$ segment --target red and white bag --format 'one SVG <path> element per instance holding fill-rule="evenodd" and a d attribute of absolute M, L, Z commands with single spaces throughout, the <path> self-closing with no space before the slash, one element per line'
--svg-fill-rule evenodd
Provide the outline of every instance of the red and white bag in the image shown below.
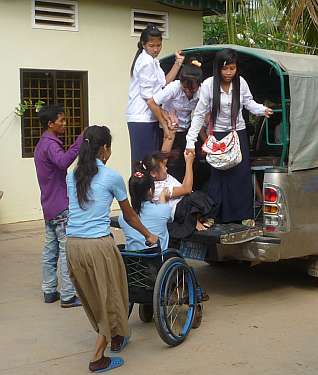
<path fill-rule="evenodd" d="M 212 116 L 210 114 L 209 125 L 209 135 L 202 147 L 202 150 L 207 154 L 206 157 L 207 162 L 213 167 L 220 170 L 226 170 L 231 168 L 239 164 L 242 160 L 239 137 L 234 126 L 229 134 L 220 140 L 217 140 L 213 134 L 213 127 L 211 118 Z"/>

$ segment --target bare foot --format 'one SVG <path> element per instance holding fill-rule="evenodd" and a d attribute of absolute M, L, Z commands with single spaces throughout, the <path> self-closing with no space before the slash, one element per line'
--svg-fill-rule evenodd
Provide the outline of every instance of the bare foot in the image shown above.
<path fill-rule="evenodd" d="M 196 225 L 196 230 L 201 231 L 207 230 L 207 229 L 198 219 Z"/>

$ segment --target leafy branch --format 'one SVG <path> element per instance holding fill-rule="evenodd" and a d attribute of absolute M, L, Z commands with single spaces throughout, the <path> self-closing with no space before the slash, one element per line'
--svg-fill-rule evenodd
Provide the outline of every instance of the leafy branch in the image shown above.
<path fill-rule="evenodd" d="M 15 114 L 20 117 L 22 117 L 28 109 L 29 110 L 35 109 L 35 112 L 39 112 L 41 108 L 45 105 L 45 102 L 41 100 L 40 99 L 33 103 L 31 99 L 27 100 L 25 100 L 21 103 L 19 103 L 17 107 L 15 109 Z"/>

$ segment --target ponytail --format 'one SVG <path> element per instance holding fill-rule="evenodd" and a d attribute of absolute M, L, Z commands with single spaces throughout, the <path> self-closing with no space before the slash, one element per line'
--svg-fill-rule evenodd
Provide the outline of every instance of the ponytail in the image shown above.
<path fill-rule="evenodd" d="M 141 54 L 143 50 L 143 46 L 141 41 L 139 41 L 137 45 L 137 51 L 134 58 L 132 65 L 131 64 L 130 74 L 131 78 L 133 76 L 133 72 L 135 64 L 140 54 Z"/>
<path fill-rule="evenodd" d="M 77 198 L 80 206 L 83 210 L 85 205 L 89 202 L 89 192 L 92 179 L 98 172 L 98 168 L 96 162 L 101 147 L 105 145 L 109 148 L 111 145 L 111 139 L 112 139 L 109 128 L 105 126 L 91 126 L 86 129 L 83 135 L 83 142 L 80 149 L 77 165 L 74 174 L 76 184 Z"/>
<path fill-rule="evenodd" d="M 153 24 L 148 24 L 147 26 L 142 32 L 140 36 L 140 39 L 137 45 L 137 51 L 133 60 L 130 71 L 130 75 L 132 78 L 136 61 L 143 50 L 143 46 L 149 41 L 151 37 L 156 37 L 161 39 L 162 41 L 162 34 L 160 30 Z"/>
<path fill-rule="evenodd" d="M 155 187 L 154 186 L 154 182 L 153 178 L 150 174 L 150 172 L 141 160 L 135 164 L 134 172 L 130 178 L 128 183 L 129 187 L 129 191 L 131 199 L 131 204 L 136 213 L 140 215 L 141 207 L 144 202 L 149 200 L 151 191 L 154 192 Z"/>

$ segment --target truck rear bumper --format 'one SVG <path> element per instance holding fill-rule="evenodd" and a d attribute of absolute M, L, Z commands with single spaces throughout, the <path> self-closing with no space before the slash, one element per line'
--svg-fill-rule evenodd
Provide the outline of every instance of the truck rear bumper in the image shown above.
<path fill-rule="evenodd" d="M 233 245 L 229 245 L 217 244 L 217 257 L 219 261 L 223 261 L 227 259 L 233 259 L 250 261 L 269 262 L 277 262 L 280 258 L 280 245 L 281 241 L 279 238 L 260 236 L 251 241 L 239 244 Z"/>

